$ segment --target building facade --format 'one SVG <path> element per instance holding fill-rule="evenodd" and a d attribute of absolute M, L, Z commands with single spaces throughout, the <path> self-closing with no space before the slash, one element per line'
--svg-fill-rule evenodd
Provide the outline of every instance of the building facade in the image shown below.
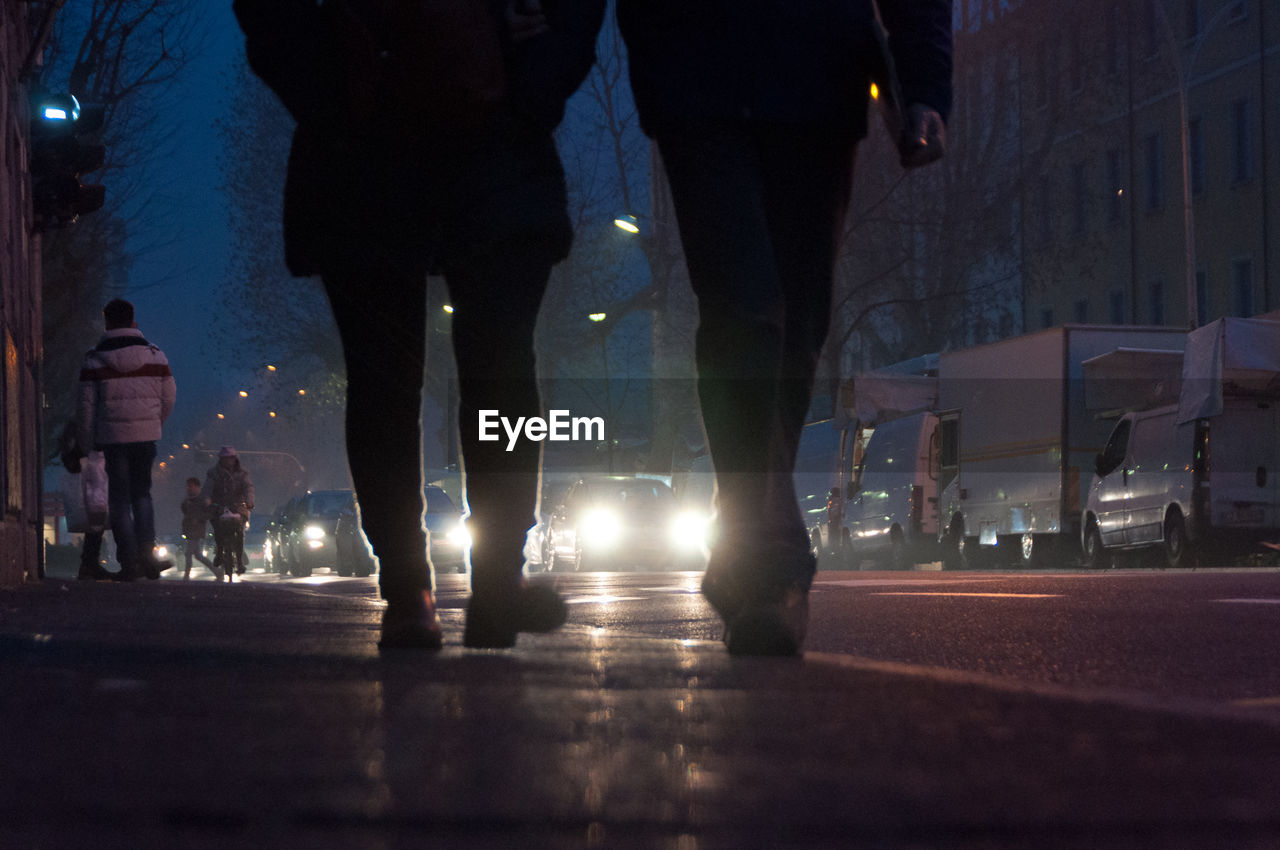
<path fill-rule="evenodd" d="M 1224 316 L 1252 316 L 1280 307 L 1275 271 L 1280 260 L 1280 183 L 1280 3 L 1268 0 L 1081 0 L 1068 5 L 1042 0 L 958 0 L 956 14 L 957 147 L 973 143 L 971 137 L 1012 122 L 1017 143 L 991 164 L 1012 200 L 1010 251 L 1018 256 L 1023 332 L 1069 322 L 1196 325 Z"/>
<path fill-rule="evenodd" d="M 42 536 L 42 514 L 40 476 L 43 466 L 38 443 L 40 408 L 41 318 L 39 237 L 34 236 L 28 172 L 29 102 L 23 71 L 33 59 L 28 3 L 1 3 L 0 8 L 0 350 L 3 354 L 3 370 L 0 374 L 0 586 L 13 585 L 40 575 Z"/>

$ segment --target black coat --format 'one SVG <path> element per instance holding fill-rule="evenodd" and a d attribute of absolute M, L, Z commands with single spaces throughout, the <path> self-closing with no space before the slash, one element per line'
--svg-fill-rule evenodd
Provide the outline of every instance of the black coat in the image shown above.
<path fill-rule="evenodd" d="M 443 126 L 414 144 L 399 143 L 334 110 L 332 92 L 344 82 L 332 34 L 319 31 L 316 0 L 234 0 L 251 66 L 281 97 L 297 119 L 285 190 L 285 242 L 287 266 L 298 276 L 314 274 L 351 261 L 354 252 L 371 252 L 374 257 L 422 271 L 437 262 L 521 244 L 550 263 L 567 256 L 572 237 L 563 172 L 552 136 L 568 99 L 590 71 L 606 0 L 542 0 L 552 31 L 525 42 L 511 44 L 500 21 L 506 0 L 489 0 L 490 10 L 501 35 L 507 94 L 498 111 L 478 126 L 461 129 Z M 362 0 L 347 0 L 355 8 Z"/>
<path fill-rule="evenodd" d="M 866 0 L 618 0 L 618 21 L 628 48 L 632 85 L 642 124 L 649 134 L 690 119 L 737 119 L 807 125 L 864 136 L 870 84 L 869 71 L 879 53 L 869 22 L 873 11 Z M 947 0 L 878 0 L 907 102 L 928 104 L 946 117 L 951 105 L 951 3 Z"/>

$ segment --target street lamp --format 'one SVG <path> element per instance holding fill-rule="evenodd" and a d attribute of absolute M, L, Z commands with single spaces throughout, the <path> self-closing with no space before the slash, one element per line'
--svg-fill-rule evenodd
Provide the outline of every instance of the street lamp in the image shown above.
<path fill-rule="evenodd" d="M 629 214 L 623 214 L 614 219 L 614 225 L 619 228 L 631 234 L 640 234 L 640 229 L 636 216 Z"/>

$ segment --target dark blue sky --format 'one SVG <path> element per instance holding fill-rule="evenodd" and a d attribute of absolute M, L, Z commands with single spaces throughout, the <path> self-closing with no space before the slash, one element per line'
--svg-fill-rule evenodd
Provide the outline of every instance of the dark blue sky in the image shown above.
<path fill-rule="evenodd" d="M 224 91 L 228 70 L 240 49 L 241 37 L 228 3 L 219 3 L 216 10 L 210 8 L 208 39 L 201 54 L 190 63 L 182 77 L 180 97 L 174 99 L 181 118 L 164 156 L 156 159 L 151 173 L 149 222 L 156 224 L 159 233 L 146 229 L 130 234 L 130 249 L 136 254 L 126 297 L 135 302 L 139 328 L 167 353 L 179 385 L 179 405 L 170 428 L 181 430 L 192 426 L 190 419 L 210 409 L 197 402 L 203 397 L 234 391 L 241 377 L 235 373 L 233 356 L 212 358 L 208 343 L 212 319 L 221 306 L 220 285 L 225 274 L 229 249 L 227 219 L 219 172 L 216 121 L 229 106 Z"/>

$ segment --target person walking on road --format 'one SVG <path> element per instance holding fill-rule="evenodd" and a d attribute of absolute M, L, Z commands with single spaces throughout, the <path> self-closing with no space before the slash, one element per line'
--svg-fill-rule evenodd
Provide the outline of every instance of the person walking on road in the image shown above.
<path fill-rule="evenodd" d="M 163 570 L 172 567 L 172 561 L 157 559 L 154 553 L 155 539 L 154 508 L 151 493 L 153 464 L 163 425 L 175 406 L 176 386 L 166 357 L 159 348 L 147 340 L 137 328 L 132 303 L 115 298 L 104 307 L 105 332 L 97 346 L 85 355 L 80 375 L 79 424 L 82 445 L 102 449 L 106 464 L 110 524 L 120 567 L 116 577 L 124 582 L 144 577 L 157 580 Z"/>
<path fill-rule="evenodd" d="M 184 580 L 190 578 L 193 559 L 197 560 L 210 570 L 219 579 L 223 578 L 221 571 L 203 555 L 202 548 L 209 520 L 209 507 L 201 493 L 201 480 L 196 477 L 189 477 L 186 482 L 187 496 L 181 504 L 185 562 Z"/>
<path fill-rule="evenodd" d="M 795 655 L 801 651 L 807 627 L 808 590 L 816 567 L 791 482 L 799 440 L 830 318 L 833 271 L 846 216 L 856 144 L 865 135 L 872 74 L 885 94 L 900 93 L 902 132 L 897 140 L 904 167 L 923 165 L 942 156 L 951 92 L 951 5 L 949 0 L 880 0 L 887 46 L 872 1 L 815 3 L 761 0 L 748 6 L 723 0 L 618 0 L 618 22 L 628 50 L 632 87 L 642 127 L 655 140 L 665 166 L 700 318 L 695 344 L 700 404 L 717 481 L 720 534 L 703 580 L 703 593 L 724 620 L 726 645 L 732 654 Z"/>
<path fill-rule="evenodd" d="M 216 555 L 213 567 L 219 580 L 224 573 L 229 582 L 234 576 L 245 573 L 244 532 L 255 504 L 255 491 L 249 472 L 241 464 L 234 446 L 223 446 L 219 452 L 218 461 L 208 472 L 202 495 L 209 509 L 216 543 Z"/>
<path fill-rule="evenodd" d="M 540 451 L 526 440 L 509 452 L 499 443 L 479 441 L 478 411 L 495 408 L 510 417 L 543 415 L 535 374 L 533 329 L 552 267 L 569 252 L 572 237 L 564 175 L 552 134 L 566 103 L 593 65 L 595 37 L 604 15 L 604 0 L 432 3 L 396 6 L 371 0 L 294 4 L 268 0 L 235 0 L 251 65 L 297 119 L 285 190 L 285 256 L 294 275 L 320 274 L 341 336 L 348 379 L 346 423 L 348 458 L 365 532 L 381 564 L 380 587 L 385 602 L 380 647 L 440 648 L 443 639 L 435 609 L 424 525 L 421 414 L 428 271 L 442 271 L 453 308 L 452 333 L 459 385 L 459 428 L 471 546 L 472 595 L 466 612 L 465 646 L 510 648 L 520 632 L 548 632 L 566 622 L 567 606 L 550 587 L 524 582 L 524 533 L 536 520 Z M 361 57 L 376 57 L 369 74 Z"/>

